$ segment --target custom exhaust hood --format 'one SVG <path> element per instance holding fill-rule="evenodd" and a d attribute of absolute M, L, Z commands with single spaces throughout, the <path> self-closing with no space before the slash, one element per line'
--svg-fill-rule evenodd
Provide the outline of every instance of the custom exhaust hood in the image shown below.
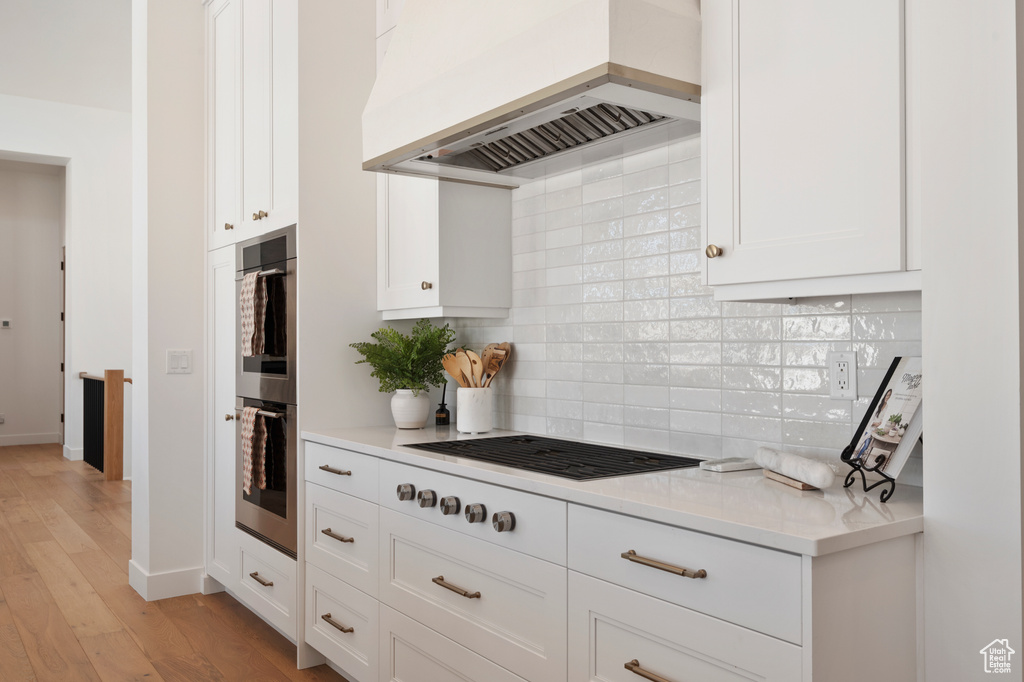
<path fill-rule="evenodd" d="M 514 187 L 532 179 L 561 172 L 627 152 L 637 151 L 699 132 L 701 27 L 699 0 L 407 0 L 363 114 L 364 170 L 436 177 L 488 185 Z"/>

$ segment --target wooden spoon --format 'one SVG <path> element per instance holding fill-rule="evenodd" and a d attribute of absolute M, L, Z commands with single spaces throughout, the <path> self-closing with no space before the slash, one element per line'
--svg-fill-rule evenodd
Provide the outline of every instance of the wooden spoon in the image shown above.
<path fill-rule="evenodd" d="M 456 352 L 456 359 L 459 370 L 460 369 L 466 380 L 464 387 L 474 387 L 473 378 L 473 369 L 471 361 L 464 350 L 460 348 Z"/>
<path fill-rule="evenodd" d="M 442 364 L 444 368 L 456 381 L 461 387 L 468 387 L 464 376 L 455 354 L 449 354 L 443 355 Z"/>
<path fill-rule="evenodd" d="M 467 350 L 466 355 L 470 360 L 472 372 L 473 382 L 476 387 L 481 387 L 482 383 L 484 368 L 481 358 L 476 353 L 471 350 Z"/>

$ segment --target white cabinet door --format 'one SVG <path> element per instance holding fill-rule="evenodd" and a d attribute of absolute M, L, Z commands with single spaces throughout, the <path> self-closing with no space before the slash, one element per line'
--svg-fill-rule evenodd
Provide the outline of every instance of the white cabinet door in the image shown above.
<path fill-rule="evenodd" d="M 708 283 L 714 285 L 898 272 L 905 269 L 904 180 L 903 2 L 892 0 L 821 2 L 809 0 L 709 0 L 702 5 L 704 28 L 703 130 L 705 137 L 706 242 L 722 247 L 722 255 L 707 261 Z"/>
<path fill-rule="evenodd" d="M 210 93 L 208 116 L 211 137 L 209 178 L 212 184 L 209 195 L 211 199 L 208 222 L 209 248 L 214 249 L 235 242 L 235 228 L 241 226 L 240 150 L 241 146 L 240 59 L 240 0 L 222 0 L 211 5 L 208 11 L 208 68 L 210 76 Z"/>
<path fill-rule="evenodd" d="M 438 258 L 439 190 L 437 180 L 393 175 L 382 175 L 378 181 L 378 308 L 382 310 L 439 306 Z"/>
<path fill-rule="evenodd" d="M 241 25 L 242 75 L 242 221 L 245 229 L 239 240 L 296 223 L 297 214 L 297 8 L 294 0 L 243 0 Z"/>
<path fill-rule="evenodd" d="M 211 530 L 207 550 L 206 572 L 230 589 L 235 590 L 239 572 L 238 531 L 234 524 L 236 431 L 234 419 L 235 393 L 235 261 L 234 247 L 229 246 L 211 252 L 209 258 L 209 298 L 212 393 L 210 423 L 211 440 L 208 466 L 212 499 L 212 518 L 208 523 Z"/>

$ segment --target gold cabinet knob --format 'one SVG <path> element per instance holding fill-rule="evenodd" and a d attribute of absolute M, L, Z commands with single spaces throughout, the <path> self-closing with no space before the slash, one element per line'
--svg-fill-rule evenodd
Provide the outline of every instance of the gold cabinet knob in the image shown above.
<path fill-rule="evenodd" d="M 427 290 L 432 289 L 432 284 L 431 282 L 423 281 L 421 284 L 421 289 L 423 290 Z"/>
<path fill-rule="evenodd" d="M 260 210 L 258 213 L 260 219 L 262 219 L 269 216 L 267 215 L 269 215 L 266 211 Z"/>
<path fill-rule="evenodd" d="M 235 419 L 236 418 L 234 414 L 226 414 L 225 416 L 225 420 L 227 421 L 231 421 Z"/>
<path fill-rule="evenodd" d="M 260 219 L 260 216 L 258 212 L 254 212 L 252 215 L 252 219 L 255 221 Z"/>
<path fill-rule="evenodd" d="M 229 223 L 225 223 L 224 225 L 224 229 L 227 230 L 232 230 L 234 227 L 234 225 Z"/>
<path fill-rule="evenodd" d="M 705 251 L 707 258 L 715 258 L 723 254 L 723 249 L 715 244 L 709 244 Z"/>

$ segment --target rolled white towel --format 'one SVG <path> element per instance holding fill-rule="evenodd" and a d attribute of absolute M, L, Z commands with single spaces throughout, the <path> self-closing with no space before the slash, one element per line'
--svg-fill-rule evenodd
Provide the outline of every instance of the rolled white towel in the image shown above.
<path fill-rule="evenodd" d="M 825 463 L 765 447 L 759 447 L 754 457 L 754 461 L 760 466 L 806 484 L 822 489 L 830 487 L 835 479 L 835 472 Z"/>

